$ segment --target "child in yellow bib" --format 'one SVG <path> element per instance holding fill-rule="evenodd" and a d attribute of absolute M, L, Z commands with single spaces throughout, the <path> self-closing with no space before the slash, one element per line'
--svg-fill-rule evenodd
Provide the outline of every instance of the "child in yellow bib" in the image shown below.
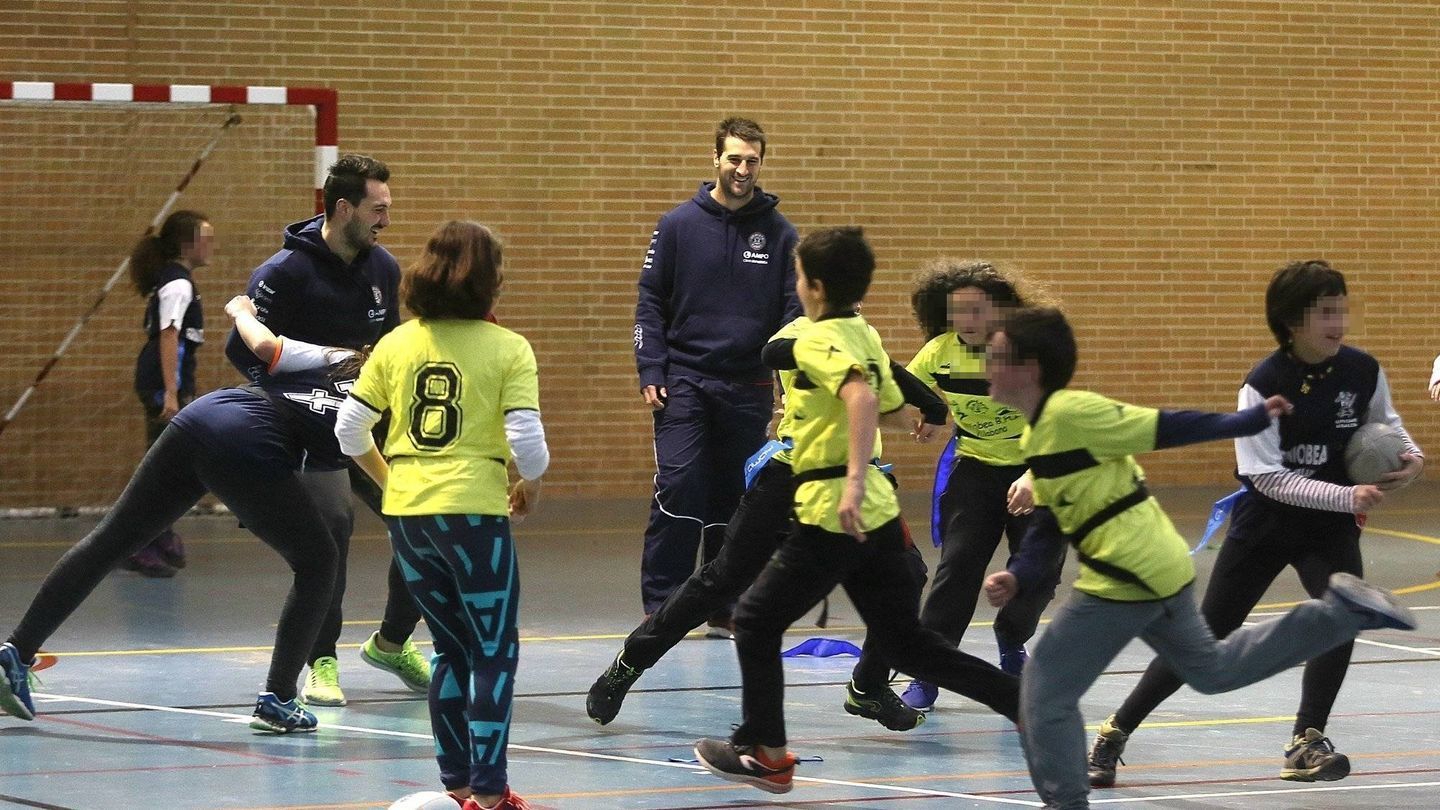
<path fill-rule="evenodd" d="M 806 235 L 796 250 L 796 291 L 813 326 L 801 333 L 795 345 L 792 426 L 796 525 L 736 607 L 735 632 L 743 683 L 741 723 L 729 740 L 702 739 L 694 749 L 701 764 L 716 775 L 778 794 L 791 790 L 795 759 L 786 749 L 780 652 L 782 633 L 840 583 L 870 629 L 870 639 L 883 659 L 901 671 L 942 684 L 955 682 L 955 673 L 970 670 L 974 659 L 959 652 L 938 634 L 920 627 L 915 601 L 916 583 L 906 561 L 899 506 L 892 485 L 872 463 L 881 413 L 898 415 L 896 428 L 912 427 L 899 412 L 904 402 L 881 342 L 855 309 L 869 288 L 875 257 L 859 228 L 832 228 Z M 994 669 L 997 686 L 987 703 L 1013 720 L 1018 691 L 1014 678 Z"/>

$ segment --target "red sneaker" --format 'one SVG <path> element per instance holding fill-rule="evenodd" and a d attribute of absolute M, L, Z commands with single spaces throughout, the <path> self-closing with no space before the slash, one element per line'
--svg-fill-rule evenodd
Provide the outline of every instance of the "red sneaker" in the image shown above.
<path fill-rule="evenodd" d="M 532 810 L 531 806 L 522 798 L 512 792 L 511 788 L 507 785 L 505 792 L 498 803 L 488 808 L 481 805 L 473 798 L 466 799 L 461 810 Z"/>
<path fill-rule="evenodd" d="M 700 764 L 715 775 L 727 780 L 749 784 L 767 792 L 779 794 L 788 792 L 792 789 L 796 758 L 789 752 L 778 762 L 765 762 L 757 746 L 736 746 L 727 740 L 703 739 L 696 743 L 694 750 Z"/>

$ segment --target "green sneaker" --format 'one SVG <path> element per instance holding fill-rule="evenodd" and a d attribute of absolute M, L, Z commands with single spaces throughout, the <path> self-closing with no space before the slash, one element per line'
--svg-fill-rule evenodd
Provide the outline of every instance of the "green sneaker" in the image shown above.
<path fill-rule="evenodd" d="M 347 702 L 339 683 L 337 658 L 326 656 L 316 659 L 311 665 L 311 669 L 300 697 L 305 704 L 332 707 L 345 706 Z"/>
<path fill-rule="evenodd" d="M 418 649 L 412 639 L 407 638 L 399 652 L 391 653 L 382 651 L 377 644 L 378 630 L 362 644 L 360 653 L 363 660 L 372 666 L 398 676 L 407 687 L 413 691 L 421 693 L 428 693 L 431 676 L 429 661 Z"/>

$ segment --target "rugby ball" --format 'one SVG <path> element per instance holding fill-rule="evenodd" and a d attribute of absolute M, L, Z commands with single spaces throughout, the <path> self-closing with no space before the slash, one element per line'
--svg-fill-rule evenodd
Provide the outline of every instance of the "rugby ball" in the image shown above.
<path fill-rule="evenodd" d="M 424 791 L 403 796 L 390 805 L 389 810 L 458 810 L 460 805 L 454 798 L 445 793 L 433 791 Z"/>
<path fill-rule="evenodd" d="M 1355 484 L 1374 484 L 1385 474 L 1398 470 L 1404 465 L 1399 456 L 1405 451 L 1405 445 L 1400 431 L 1386 423 L 1366 423 L 1356 430 L 1346 445 L 1344 459 L 1347 475 Z"/>

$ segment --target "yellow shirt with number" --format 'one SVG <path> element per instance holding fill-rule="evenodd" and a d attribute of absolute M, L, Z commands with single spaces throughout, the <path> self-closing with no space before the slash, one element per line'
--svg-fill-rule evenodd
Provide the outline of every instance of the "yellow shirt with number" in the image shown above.
<path fill-rule="evenodd" d="M 390 458 L 390 472 L 382 506 L 386 515 L 478 514 L 507 515 L 507 464 L 511 457 L 504 427 L 505 413 L 515 410 L 539 410 L 537 366 L 531 346 L 521 335 L 487 321 L 467 319 L 414 319 L 401 325 L 378 341 L 350 395 L 377 412 L 392 412 L 383 452 Z"/>

